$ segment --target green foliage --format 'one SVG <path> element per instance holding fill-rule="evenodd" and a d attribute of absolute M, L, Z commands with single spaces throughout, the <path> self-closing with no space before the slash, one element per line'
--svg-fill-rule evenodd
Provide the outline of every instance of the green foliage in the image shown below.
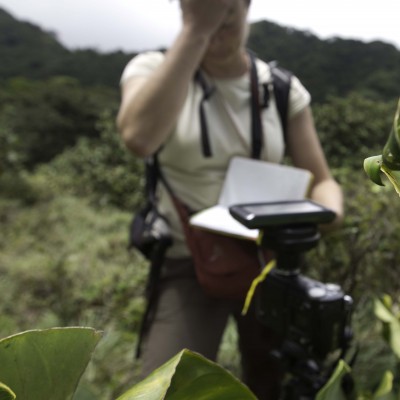
<path fill-rule="evenodd" d="M 26 205 L 33 204 L 38 200 L 43 193 L 39 188 L 35 188 L 31 183 L 29 179 L 29 175 L 23 172 L 18 173 L 14 171 L 8 171 L 0 175 L 0 197 L 20 202 Z"/>
<path fill-rule="evenodd" d="M 350 375 L 352 369 L 342 360 L 340 360 L 335 370 L 329 380 L 319 392 L 317 393 L 316 400 L 346 400 L 350 398 L 356 400 L 396 400 L 397 398 L 393 390 L 393 375 L 390 371 L 386 371 L 383 375 L 379 385 L 374 392 L 360 393 L 354 393 L 350 395 L 350 397 L 343 392 L 342 385 L 343 379 Z"/>
<path fill-rule="evenodd" d="M 119 135 L 116 131 L 113 114 L 109 112 L 104 112 L 96 126 L 100 134 L 100 138 L 80 138 L 77 144 L 63 153 L 50 163 L 44 166 L 40 170 L 44 175 L 49 185 L 53 185 L 70 193 L 81 196 L 91 198 L 94 203 L 100 205 L 111 204 L 120 208 L 133 211 L 143 202 L 143 188 L 144 184 L 143 169 L 143 161 L 131 155 L 122 143 Z"/>
<path fill-rule="evenodd" d="M 296 72 L 311 93 L 315 102 L 324 102 L 330 96 L 344 97 L 355 90 L 373 99 L 388 100 L 397 98 L 400 85 L 400 71 L 399 67 L 400 51 L 392 45 L 378 41 L 366 43 L 360 41 L 335 38 L 323 40 L 309 32 L 281 26 L 267 21 L 252 23 L 248 46 L 264 60 L 278 60 L 281 65 Z M 75 78 L 84 86 L 104 85 L 117 89 L 123 67 L 135 55 L 118 52 L 103 54 L 93 49 L 73 51 L 66 50 L 58 41 L 54 33 L 44 31 L 35 25 L 17 20 L 0 8 L 0 79 L 24 76 L 31 79 L 45 80 L 53 76 L 63 75 Z"/>
<path fill-rule="evenodd" d="M 63 400 L 72 399 L 79 381 L 100 338 L 100 333 L 90 328 L 56 328 L 43 331 L 29 331 L 8 337 L 0 341 L 0 372 L 1 380 L 15 392 L 17 399 L 44 400 L 42 399 Z"/>
<path fill-rule="evenodd" d="M 78 393 L 94 393 L 94 399 L 114 399 L 137 380 L 138 365 L 133 365 L 134 349 L 144 304 L 143 290 L 147 272 L 147 264 L 138 254 L 127 252 L 127 228 L 132 214 L 109 207 L 94 208 L 87 200 L 71 197 L 48 186 L 42 176 L 29 177 L 29 182 L 35 190 L 43 192 L 32 205 L 14 198 L 0 197 L 0 219 L 1 223 L 0 248 L 0 291 L 2 298 L 0 305 L 0 337 L 31 329 L 44 329 L 56 326 L 92 326 L 105 332 L 90 364 L 84 375 Z"/>
<path fill-rule="evenodd" d="M 126 252 L 127 230 L 133 210 L 142 198 L 142 162 L 131 156 L 122 145 L 114 125 L 113 112 L 102 113 L 96 127 L 100 138 L 80 138 L 77 144 L 31 174 L 23 170 L 17 173 L 5 173 L 0 176 L 0 218 L 2 229 L 0 240 L 0 290 L 2 297 L 0 308 L 0 333 L 4 336 L 20 330 L 65 325 L 90 325 L 106 332 L 83 379 L 77 394 L 93 393 L 94 398 L 114 399 L 138 379 L 139 364 L 132 365 L 134 347 L 144 303 L 143 288 L 147 272 L 144 261 L 137 255 Z M 373 312 L 368 300 L 370 295 L 382 293 L 383 289 L 393 296 L 398 296 L 400 285 L 398 278 L 400 253 L 398 244 L 400 240 L 399 202 L 390 187 L 379 187 L 368 181 L 360 166 L 335 168 L 334 174 L 341 183 L 345 192 L 346 219 L 342 230 L 325 236 L 317 248 L 307 257 L 309 266 L 304 272 L 320 280 L 340 283 L 356 300 L 355 335 L 362 345 L 357 364 L 353 368 L 359 379 L 359 392 L 375 391 L 384 372 L 395 365 L 389 349 L 380 340 L 379 326 L 371 325 Z M 237 351 L 235 339 L 230 343 L 224 342 L 220 360 L 239 375 Z M 113 204 L 126 208 L 129 212 L 118 210 Z M 347 163 L 350 155 L 344 155 L 343 164 Z"/>
<path fill-rule="evenodd" d="M 353 93 L 345 98 L 330 98 L 329 102 L 314 107 L 314 116 L 316 125 L 324 151 L 331 167 L 338 168 L 345 166 L 351 167 L 355 170 L 359 169 L 362 164 L 362 160 L 371 154 L 371 152 L 378 151 L 382 146 L 392 125 L 392 118 L 394 106 L 394 102 L 385 103 L 385 102 L 369 100 L 357 93 Z"/>
<path fill-rule="evenodd" d="M 6 79 L 22 76 L 37 80 L 46 80 L 51 77 L 63 75 L 75 78 L 85 86 L 104 85 L 115 88 L 118 84 L 123 67 L 134 54 L 126 54 L 120 51 L 107 54 L 103 54 L 93 50 L 84 50 L 70 51 L 62 46 L 53 32 L 47 32 L 33 24 L 16 20 L 8 13 L 0 8 L 0 79 Z"/>
<path fill-rule="evenodd" d="M 2 226 L 0 241 L 0 291 L 2 298 L 0 309 L 0 334 L 4 336 L 20 330 L 65 325 L 84 325 L 106 330 L 104 338 L 99 344 L 92 361 L 85 373 L 78 393 L 92 393 L 95 399 L 114 399 L 138 380 L 138 364 L 133 364 L 133 352 L 143 305 L 143 289 L 147 271 L 144 261 L 137 255 L 126 252 L 127 228 L 132 214 L 107 206 L 93 208 L 86 199 L 71 197 L 53 185 L 39 171 L 34 175 L 25 177 L 25 182 L 39 195 L 34 203 L 28 204 L 15 196 L 8 198 L 0 197 L 0 219 Z M 398 237 L 397 217 L 399 210 L 389 208 L 398 204 L 392 191 L 371 184 L 361 170 L 359 176 L 348 170 L 336 172 L 345 187 L 347 200 L 351 205 L 351 213 L 347 215 L 344 231 L 325 238 L 316 251 L 318 260 L 310 262 L 310 268 L 320 280 L 343 283 L 355 298 L 358 306 L 355 318 L 355 335 L 361 344 L 360 355 L 354 369 L 356 376 L 360 378 L 359 391 L 375 390 L 384 371 L 392 367 L 389 350 L 381 345 L 379 327 L 372 323 L 374 318 L 366 299 L 373 293 L 381 293 L 383 287 L 394 295 L 399 292 L 398 269 Z M 233 369 L 238 369 L 232 363 L 238 362 L 236 346 L 230 345 L 231 358 L 224 355 L 223 362 Z M 373 197 L 375 202 L 369 205 L 364 199 Z M 354 261 L 355 272 L 350 263 L 350 258 Z M 380 214 L 382 225 L 377 222 Z M 372 225 L 377 231 L 371 232 Z M 332 244 L 330 238 L 337 242 Z"/>
<path fill-rule="evenodd" d="M 353 317 L 354 336 L 360 348 L 356 363 L 353 367 L 354 375 L 357 379 L 357 390 L 361 393 L 368 391 L 372 392 L 378 385 L 382 376 L 386 370 L 395 368 L 396 362 L 392 352 L 381 340 L 379 326 L 375 321 L 371 299 L 374 295 L 378 296 L 384 291 L 397 299 L 400 292 L 400 283 L 398 278 L 400 271 L 400 250 L 398 244 L 400 240 L 400 203 L 395 192 L 388 186 L 380 187 L 373 184 L 360 168 L 356 169 L 344 168 L 333 172 L 344 189 L 345 209 L 345 218 L 343 226 L 339 231 L 325 234 L 316 248 L 306 255 L 307 266 L 304 273 L 324 282 L 335 282 L 340 284 L 345 292 L 351 295 L 355 301 L 355 311 Z"/>
<path fill-rule="evenodd" d="M 307 256 L 309 271 L 324 281 L 339 282 L 347 292 L 357 299 L 361 299 L 366 294 L 379 294 L 384 287 L 388 293 L 394 296 L 400 291 L 400 283 L 397 278 L 399 270 L 400 249 L 398 245 L 400 241 L 400 203 L 395 192 L 389 186 L 381 187 L 372 184 L 360 168 L 356 170 L 345 168 L 334 170 L 335 176 L 341 184 L 344 192 L 345 206 L 345 218 L 343 226 L 339 231 L 327 234 L 323 237 L 316 249 Z"/>
<path fill-rule="evenodd" d="M 74 79 L 62 77 L 55 77 L 45 82 L 36 82 L 21 78 L 10 80 L 2 88 L 0 96 L 0 143 L 5 146 L 1 150 L 4 165 L 0 165 L 3 169 L 9 166 L 23 166 L 29 168 L 39 163 L 47 162 L 66 148 L 75 144 L 78 137 L 98 137 L 96 123 L 101 112 L 107 107 L 114 107 L 116 103 L 116 96 L 112 91 L 99 88 L 85 89 Z"/>
<path fill-rule="evenodd" d="M 325 102 L 330 96 L 345 97 L 355 91 L 374 99 L 383 100 L 397 99 L 400 85 L 400 71 L 398 67 L 400 59 L 400 51 L 392 45 L 378 41 L 367 43 L 359 41 L 334 38 L 323 41 L 311 33 L 281 26 L 267 21 L 260 21 L 252 24 L 249 40 L 249 47 L 265 60 L 278 60 L 281 65 L 295 72 L 309 90 L 315 102 Z"/>
<path fill-rule="evenodd" d="M 374 299 L 374 312 L 376 317 L 381 321 L 382 327 L 382 335 L 389 345 L 393 353 L 398 361 L 393 369 L 397 375 L 399 374 L 400 358 L 400 322 L 397 304 L 394 305 L 390 296 L 384 295 L 381 299 L 377 298 Z M 398 379 L 392 371 L 388 369 L 381 373 L 375 369 L 375 375 L 379 376 L 380 380 L 368 390 L 364 390 L 353 394 L 351 398 L 359 400 L 394 400 L 399 398 L 400 392 L 400 387 L 398 383 Z M 336 369 L 327 383 L 318 393 L 316 400 L 330 400 L 345 399 L 341 389 L 343 376 L 348 375 L 351 371 L 348 365 L 341 359 Z M 359 377 L 356 372 L 353 377 L 357 380 Z"/>
<path fill-rule="evenodd" d="M 397 193 L 400 195 L 400 100 L 399 100 L 391 131 L 382 152 L 382 155 L 370 157 L 364 160 L 364 169 L 371 180 L 382 187 L 384 184 L 381 178 L 381 175 L 385 175 L 393 186 Z"/>
<path fill-rule="evenodd" d="M 336 368 L 328 382 L 321 388 L 316 397 L 316 400 L 345 400 L 346 398 L 343 392 L 341 384 L 342 380 L 345 375 L 349 374 L 351 370 L 349 366 L 342 360 L 340 360 Z"/>
<path fill-rule="evenodd" d="M 187 350 L 183 350 L 137 385 L 117 399 L 120 400 L 132 400 L 136 399 L 151 400 L 185 400 L 190 398 L 195 399 L 224 400 L 257 400 L 247 387 L 242 384 L 232 375 L 218 365 L 193 352 Z"/>
<path fill-rule="evenodd" d="M 2 115 L 0 113 L 0 174 L 4 173 L 4 171 L 15 171 L 21 169 L 22 163 L 18 149 L 18 136 L 14 134 L 12 130 L 9 125 L 9 121 L 5 121 Z"/>
<path fill-rule="evenodd" d="M 0 294 L 0 332 L 3 336 L 22 330 L 63 325 L 90 325 L 106 331 L 77 391 L 77 399 L 110 399 L 118 396 L 138 379 L 139 364 L 132 366 L 133 352 L 144 302 L 143 289 L 148 265 L 135 253 L 126 252 L 127 230 L 132 212 L 142 201 L 143 163 L 128 153 L 122 144 L 114 126 L 118 80 L 124 66 L 131 56 L 123 53 L 100 54 L 92 50 L 70 52 L 61 47 L 52 33 L 45 33 L 33 25 L 19 22 L 0 10 L 0 86 L 0 221 L 2 228 L 0 239 Z M 379 151 L 390 127 L 394 102 L 400 86 L 399 51 L 392 46 L 379 42 L 367 44 L 336 39 L 323 42 L 310 33 L 283 28 L 265 21 L 253 25 L 249 44 L 261 58 L 279 60 L 282 65 L 295 71 L 313 95 L 316 124 L 329 161 L 345 192 L 346 217 L 343 230 L 325 236 L 318 247 L 309 256 L 307 273 L 322 281 L 338 282 L 355 299 L 357 307 L 354 316 L 355 334 L 362 348 L 353 372 L 359 378 L 358 389 L 368 399 L 387 388 L 391 378 L 383 373 L 389 369 L 395 371 L 396 362 L 389 346 L 380 340 L 379 325 L 370 322 L 374 316 L 370 296 L 386 292 L 396 298 L 400 292 L 399 272 L 400 206 L 397 197 L 389 187 L 376 187 L 368 181 L 361 168 L 362 160 L 374 151 Z M 225 338 L 220 360 L 239 375 L 235 331 L 230 327 Z M 99 83 L 113 86 L 108 90 L 98 86 L 82 87 Z"/>
<path fill-rule="evenodd" d="M 30 23 L 20 22 L 17 21 L 9 14 L 0 8 L 0 58 L 2 61 L 0 64 L 0 75 L 3 79 L 12 76 L 20 76 L 35 77 L 43 75 L 44 72 L 48 73 L 52 68 L 58 58 L 62 57 L 68 52 L 56 39 L 54 34 L 44 31 L 38 27 Z"/>
<path fill-rule="evenodd" d="M 396 313 L 391 297 L 386 294 L 381 300 L 377 298 L 374 299 L 374 308 L 375 314 L 379 319 L 382 323 L 382 333 L 384 338 L 390 346 L 393 352 L 397 357 L 400 361 L 400 314 L 397 309 Z"/>
<path fill-rule="evenodd" d="M 16 397 L 14 392 L 8 387 L 0 382 L 0 400 L 14 400 Z"/>
<path fill-rule="evenodd" d="M 373 395 L 373 400 L 396 400 L 396 397 L 392 390 L 393 388 L 393 375 L 390 371 L 386 371 L 386 372 L 383 377 L 379 386 Z"/>

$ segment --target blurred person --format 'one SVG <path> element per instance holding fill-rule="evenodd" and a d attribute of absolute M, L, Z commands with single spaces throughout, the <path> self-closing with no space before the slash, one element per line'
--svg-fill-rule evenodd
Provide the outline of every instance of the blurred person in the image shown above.
<path fill-rule="evenodd" d="M 247 16 L 251 0 L 180 0 L 182 23 L 180 31 L 172 45 L 166 52 L 154 51 L 140 54 L 128 63 L 121 77 L 122 97 L 117 123 L 124 143 L 136 155 L 144 158 L 156 154 L 163 175 L 178 198 L 192 210 L 198 211 L 216 204 L 229 162 L 233 156 L 251 157 L 251 84 L 251 57 L 246 48 L 248 29 Z M 240 315 L 243 299 L 236 300 L 212 297 L 206 294 L 198 283 L 190 254 L 176 209 L 165 187 L 160 183 L 157 188 L 158 210 L 167 218 L 173 237 L 173 245 L 168 249 L 157 288 L 158 296 L 151 325 L 146 332 L 143 343 L 143 375 L 148 374 L 184 348 L 198 352 L 212 360 L 216 359 L 221 339 L 229 317 L 233 316 L 237 324 L 243 379 L 259 399 L 278 399 L 282 374 L 278 363 L 269 353 L 281 340 L 255 319 L 254 310 L 244 317 Z M 309 198 L 335 211 L 337 218 L 328 228 L 337 228 L 343 217 L 342 190 L 331 175 L 314 126 L 310 103 L 310 95 L 298 79 L 292 76 L 288 108 L 287 137 L 285 141 L 272 91 L 268 107 L 260 110 L 263 127 L 263 145 L 260 155 L 260 160 L 281 163 L 285 153 L 289 156 L 294 166 L 311 171 L 314 178 Z M 205 155 L 199 110 L 204 91 L 193 77 L 200 70 L 211 92 L 205 107 L 210 153 Z M 258 59 L 254 59 L 260 84 L 271 82 L 270 65 Z"/>

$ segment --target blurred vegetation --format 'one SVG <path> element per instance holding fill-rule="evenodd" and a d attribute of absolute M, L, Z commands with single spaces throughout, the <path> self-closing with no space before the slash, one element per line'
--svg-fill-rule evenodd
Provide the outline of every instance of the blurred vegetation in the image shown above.
<path fill-rule="evenodd" d="M 61 76 L 42 81 L 33 81 L 26 78 L 13 78 L 3 83 L 0 95 L 0 122 L 1 128 L 0 143 L 4 143 L 3 152 L 8 151 L 2 163 L 29 168 L 48 161 L 68 147 L 73 146 L 79 137 L 100 137 L 96 124 L 100 114 L 106 107 L 115 107 L 117 96 L 114 90 L 104 87 L 97 87 L 85 88 L 75 79 Z"/>
<path fill-rule="evenodd" d="M 376 153 L 380 153 L 384 144 L 385 144 L 393 122 L 393 117 L 397 104 L 396 100 L 386 102 L 368 99 L 355 91 L 344 97 L 331 97 L 323 104 L 319 104 L 314 107 L 314 117 L 322 145 L 329 163 L 332 168 L 352 167 L 355 171 L 362 167 L 364 158 Z"/>
<path fill-rule="evenodd" d="M 133 213 L 142 202 L 143 168 L 141 161 L 132 156 L 121 144 L 114 124 L 118 101 L 118 78 L 129 55 L 102 55 L 94 51 L 70 52 L 61 47 L 54 36 L 30 24 L 18 22 L 0 9 L 0 223 L 1 227 L 0 242 L 0 335 L 4 336 L 24 330 L 64 325 L 88 325 L 106 332 L 82 383 L 77 400 L 90 399 L 89 394 L 104 400 L 115 398 L 138 379 L 140 365 L 133 360 L 139 322 L 144 305 L 143 291 L 148 265 L 139 255 L 126 250 L 128 226 Z M 373 314 L 372 295 L 386 292 L 398 301 L 400 292 L 399 273 L 400 248 L 400 201 L 391 186 L 379 187 L 371 183 L 364 173 L 362 163 L 365 157 L 380 152 L 390 130 L 398 96 L 399 52 L 392 46 L 378 42 L 367 44 L 340 39 L 324 42 L 309 34 L 262 22 L 253 26 L 250 42 L 261 57 L 281 59 L 281 64 L 298 72 L 317 100 L 314 105 L 315 120 L 327 158 L 345 193 L 346 217 L 342 230 L 323 237 L 318 247 L 309 254 L 306 273 L 320 280 L 339 283 L 355 300 L 354 330 L 361 347 L 359 358 L 354 368 L 361 389 L 369 390 L 376 385 L 383 371 L 393 367 L 395 362 L 389 348 L 380 336 L 379 325 Z M 223 365 L 239 374 L 235 327 L 231 323 L 225 335 L 219 358 Z M 372 69 L 367 69 L 369 56 L 374 61 Z M 268 46 L 264 46 L 262 37 L 268 37 Z M 350 59 L 350 53 L 361 54 Z M 329 52 L 334 50 L 335 62 Z"/>
<path fill-rule="evenodd" d="M 310 91 L 315 102 L 323 102 L 330 96 L 346 96 L 354 90 L 376 100 L 391 100 L 397 98 L 400 85 L 400 50 L 391 44 L 379 41 L 365 43 L 361 41 L 336 38 L 322 40 L 309 32 L 286 27 L 267 21 L 259 21 L 251 25 L 248 46 L 263 60 L 276 60 L 283 66 L 295 72 Z M 103 54 L 93 49 L 71 51 L 61 46 L 53 32 L 46 32 L 33 24 L 19 21 L 0 6 L 0 80 L 23 76 L 27 78 L 40 80 L 59 75 L 67 76 L 77 79 L 83 86 L 105 86 L 117 88 L 123 67 L 136 53 L 115 52 Z"/>
<path fill-rule="evenodd" d="M 365 43 L 361 41 L 344 39 L 336 37 L 326 40 L 322 40 L 309 32 L 281 26 L 267 21 L 252 23 L 248 46 L 255 51 L 263 60 L 276 60 L 283 66 L 295 72 L 312 94 L 314 101 L 323 102 L 330 96 L 344 97 L 355 91 L 374 99 L 381 100 L 397 99 L 400 85 L 400 51 L 393 45 L 379 41 Z"/>
<path fill-rule="evenodd" d="M 49 77 L 63 75 L 78 79 L 85 86 L 105 85 L 117 88 L 122 68 L 133 55 L 117 52 L 102 54 L 92 49 L 71 51 L 63 47 L 58 41 L 55 33 L 43 31 L 40 27 L 28 22 L 22 22 L 17 20 L 5 10 L 0 7 L 0 60 L 0 79 L 7 79 L 20 76 L 37 80 L 48 79 Z"/>

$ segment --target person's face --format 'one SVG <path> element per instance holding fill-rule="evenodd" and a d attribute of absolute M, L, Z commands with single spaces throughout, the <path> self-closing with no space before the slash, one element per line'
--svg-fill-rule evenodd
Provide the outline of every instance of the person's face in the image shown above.
<path fill-rule="evenodd" d="M 204 59 L 222 59 L 229 58 L 237 54 L 240 49 L 244 46 L 247 39 L 248 28 L 247 21 L 247 16 L 248 6 L 246 1 L 243 0 L 239 1 L 235 1 L 223 24 L 213 36 L 211 40 Z"/>

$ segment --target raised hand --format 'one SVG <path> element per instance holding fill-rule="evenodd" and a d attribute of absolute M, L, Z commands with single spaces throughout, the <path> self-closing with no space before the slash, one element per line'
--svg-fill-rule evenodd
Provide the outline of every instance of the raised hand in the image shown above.
<path fill-rule="evenodd" d="M 193 33 L 210 37 L 218 30 L 223 23 L 229 12 L 238 1 L 244 1 L 242 0 L 181 0 L 181 5 L 183 24 L 184 29 L 188 29 Z"/>

